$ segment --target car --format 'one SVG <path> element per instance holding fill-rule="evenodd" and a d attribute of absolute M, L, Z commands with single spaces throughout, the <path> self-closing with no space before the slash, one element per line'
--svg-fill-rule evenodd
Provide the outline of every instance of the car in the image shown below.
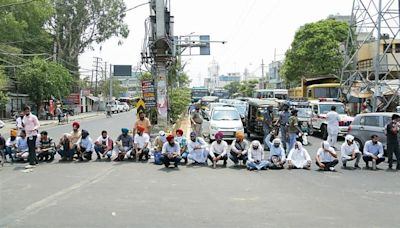
<path fill-rule="evenodd" d="M 130 110 L 130 106 L 125 102 L 121 102 L 122 108 L 123 111 L 127 111 L 126 112 Z"/>
<path fill-rule="evenodd" d="M 119 111 L 119 106 L 118 108 L 119 101 L 113 100 L 111 101 L 110 101 L 105 105 L 109 105 L 110 103 L 111 107 L 111 112 L 114 113 L 118 113 Z"/>
<path fill-rule="evenodd" d="M 244 132 L 244 128 L 242 123 L 241 118 L 239 113 L 235 107 L 215 107 L 212 111 L 210 116 L 208 120 L 209 121 L 208 126 L 208 132 L 210 141 L 215 141 L 215 134 L 220 131 L 224 133 L 224 140 L 235 140 L 235 134 L 238 130 Z"/>
<path fill-rule="evenodd" d="M 367 140 L 370 140 L 371 136 L 375 134 L 379 136 L 380 140 L 386 150 L 387 140 L 386 142 L 385 127 L 391 120 L 392 115 L 397 113 L 385 112 L 380 112 L 378 113 L 363 113 L 359 114 L 355 117 L 348 130 L 348 134 L 354 135 L 355 142 L 361 151 Z"/>
<path fill-rule="evenodd" d="M 328 98 L 321 98 L 317 100 L 309 101 L 312 109 L 312 114 L 311 123 L 313 128 L 313 132 L 321 132 L 322 137 L 325 141 L 328 135 L 327 128 L 327 114 L 331 109 L 332 105 L 336 107 L 336 111 L 339 115 L 340 119 L 339 124 L 339 136 L 343 136 L 347 134 L 348 128 L 352 122 L 354 118 L 348 115 L 345 110 L 345 105 L 341 102 L 336 99 Z"/>
<path fill-rule="evenodd" d="M 212 110 L 216 107 L 231 106 L 231 105 L 225 103 L 217 102 L 215 103 L 209 103 L 207 107 L 206 109 L 205 107 L 205 111 L 209 114 L 207 115 L 211 115 Z"/>

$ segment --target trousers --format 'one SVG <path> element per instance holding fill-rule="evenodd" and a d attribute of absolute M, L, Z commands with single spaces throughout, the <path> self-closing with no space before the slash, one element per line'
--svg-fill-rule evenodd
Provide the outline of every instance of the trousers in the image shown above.
<path fill-rule="evenodd" d="M 35 165 L 39 162 L 38 161 L 36 154 L 36 144 L 37 136 L 35 135 L 36 136 L 31 136 L 27 138 L 27 142 L 29 150 L 28 160 L 30 165 Z"/>
<path fill-rule="evenodd" d="M 393 142 L 395 143 L 387 143 L 387 148 L 388 166 L 391 168 L 393 164 L 393 154 L 395 154 L 397 161 L 397 166 L 399 169 L 400 165 L 400 161 L 399 163 L 400 155 L 400 150 L 398 142 Z"/>

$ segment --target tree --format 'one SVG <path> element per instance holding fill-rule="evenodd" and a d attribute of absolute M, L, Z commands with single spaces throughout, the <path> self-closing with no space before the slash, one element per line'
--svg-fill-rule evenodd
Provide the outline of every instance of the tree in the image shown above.
<path fill-rule="evenodd" d="M 123 92 L 126 92 L 127 89 L 122 87 L 121 84 L 122 83 L 118 80 L 113 80 L 113 84 L 112 93 L 113 97 L 120 97 Z M 110 93 L 110 81 L 109 79 L 104 82 L 103 81 L 102 88 L 103 96 L 108 97 Z"/>
<path fill-rule="evenodd" d="M 251 97 L 253 93 L 253 92 L 256 87 L 258 83 L 258 81 L 256 80 L 250 80 L 248 81 L 242 81 L 240 86 L 239 90 L 242 95 L 246 97 Z"/>
<path fill-rule="evenodd" d="M 299 29 L 296 33 L 290 49 L 286 52 L 284 61 L 280 72 L 287 84 L 288 83 L 300 83 L 302 76 L 311 77 L 315 75 L 338 74 L 340 71 L 344 56 L 339 49 L 340 45 L 346 41 L 349 29 L 348 23 L 337 21 L 333 19 L 327 19 L 312 23 L 306 24 Z"/>
<path fill-rule="evenodd" d="M 35 103 L 38 109 L 43 101 L 49 99 L 53 96 L 61 100 L 62 98 L 70 93 L 73 79 L 68 70 L 61 65 L 54 62 L 50 62 L 39 58 L 35 58 L 30 60 L 28 66 L 24 68 L 18 77 L 18 80 L 20 84 L 20 88 L 23 93 L 30 95 L 31 101 Z"/>
<path fill-rule="evenodd" d="M 128 36 L 129 32 L 128 26 L 123 21 L 125 17 L 126 6 L 123 0 L 54 0 L 55 12 L 52 22 L 52 27 L 54 31 L 57 48 L 57 54 L 58 58 L 63 60 L 63 65 L 74 72 L 78 72 L 78 56 L 82 53 L 94 43 L 100 44 L 113 36 L 125 38 Z"/>
<path fill-rule="evenodd" d="M 240 87 L 241 83 L 237 81 L 234 81 L 224 86 L 224 89 L 228 90 L 229 94 L 232 95 L 236 93 L 239 93 L 240 91 Z"/>
<path fill-rule="evenodd" d="M 176 88 L 174 89 L 169 91 L 169 116 L 172 122 L 175 123 L 183 112 L 186 111 L 187 107 L 191 100 L 191 90 L 188 88 Z"/>
<path fill-rule="evenodd" d="M 5 90 L 7 83 L 7 79 L 5 74 L 3 70 L 3 69 L 0 68 L 0 109 L 3 110 L 4 110 L 5 106 L 7 103 L 8 99 L 6 93 L 5 95 Z"/>
<path fill-rule="evenodd" d="M 190 80 L 188 75 L 184 72 L 185 64 L 182 65 L 182 62 L 180 57 L 178 57 L 175 62 L 169 70 L 168 73 L 168 85 L 174 87 L 188 87 L 190 83 Z"/>

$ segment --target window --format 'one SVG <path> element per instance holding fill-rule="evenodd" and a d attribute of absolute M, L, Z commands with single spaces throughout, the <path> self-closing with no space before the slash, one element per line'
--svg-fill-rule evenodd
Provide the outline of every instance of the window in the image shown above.
<path fill-rule="evenodd" d="M 374 126 L 379 127 L 379 116 L 366 116 L 362 118 L 360 122 L 361 122 L 361 125 L 370 126 Z"/>
<path fill-rule="evenodd" d="M 396 44 L 395 45 L 395 53 L 400 53 L 400 43 Z"/>
<path fill-rule="evenodd" d="M 383 50 L 387 52 L 385 53 L 392 53 L 392 45 L 390 44 L 383 44 Z"/>
<path fill-rule="evenodd" d="M 315 105 L 314 104 L 313 109 L 314 114 L 318 114 L 318 107 L 319 106 Z"/>
<path fill-rule="evenodd" d="M 212 119 L 217 121 L 226 120 L 239 120 L 241 119 L 239 113 L 235 110 L 215 110 L 212 115 Z"/>
<path fill-rule="evenodd" d="M 390 121 L 391 123 L 391 117 L 389 116 L 384 116 L 383 119 L 383 127 L 386 126 Z"/>

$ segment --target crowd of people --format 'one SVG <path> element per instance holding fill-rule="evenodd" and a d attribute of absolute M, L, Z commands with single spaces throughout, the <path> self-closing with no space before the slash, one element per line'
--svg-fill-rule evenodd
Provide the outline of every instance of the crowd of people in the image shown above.
<path fill-rule="evenodd" d="M 214 169 L 220 161 L 226 167 L 229 159 L 236 165 L 243 165 L 249 170 L 284 169 L 311 169 L 312 159 L 300 141 L 297 141 L 295 137 L 290 138 L 290 134 L 298 134 L 300 130 L 297 125 L 296 111 L 289 117 L 285 114 L 288 110 L 284 109 L 280 116 L 285 123 L 280 123 L 281 131 L 280 135 L 267 124 L 263 143 L 257 140 L 249 142 L 245 137 L 244 132 L 239 131 L 235 133 L 235 138 L 230 145 L 224 138 L 223 132 L 218 132 L 215 136 L 215 141 L 209 145 L 199 134 L 201 127 L 193 128 L 188 140 L 184 135 L 184 129 L 177 129 L 174 133 L 168 134 L 162 130 L 151 143 L 150 134 L 152 126 L 149 120 L 144 113 L 139 113 L 139 118 L 136 122 L 131 135 L 128 128 L 122 128 L 120 133 L 114 141 L 105 129 L 94 141 L 87 130 L 81 128 L 80 123 L 72 122 L 72 131 L 63 135 L 60 140 L 54 141 L 47 131 L 39 131 L 40 124 L 36 116 L 30 112 L 30 108 L 26 107 L 20 124 L 21 128 L 11 130 L 10 137 L 6 140 L 0 136 L 0 149 L 4 150 L 6 155 L 12 161 L 29 161 L 27 168 L 32 168 L 40 161 L 52 161 L 58 153 L 62 161 L 77 161 L 91 160 L 95 155 L 97 160 L 104 159 L 118 161 L 128 160 L 139 161 L 147 161 L 153 158 L 153 162 L 158 165 L 178 167 L 182 162 L 187 165 L 189 161 L 196 165 L 208 165 L 209 160 Z M 362 157 L 367 168 L 375 169 L 377 165 L 385 160 L 383 146 L 377 135 L 372 135 L 371 140 L 367 141 L 361 151 L 354 142 L 354 137 L 346 134 L 345 141 L 341 146 L 339 159 L 337 151 L 330 142 L 326 141 L 321 142 L 315 158 L 315 163 L 320 169 L 326 171 L 334 171 L 340 159 L 345 169 L 350 161 L 354 161 L 354 169 L 360 168 L 359 163 Z M 392 169 L 394 152 L 400 158 L 397 137 L 400 120 L 400 115 L 394 114 L 391 121 L 386 128 L 388 139 L 388 160 L 389 168 Z M 265 156 L 264 147 L 269 149 L 269 155 Z M 400 169 L 399 163 L 396 169 Z"/>

